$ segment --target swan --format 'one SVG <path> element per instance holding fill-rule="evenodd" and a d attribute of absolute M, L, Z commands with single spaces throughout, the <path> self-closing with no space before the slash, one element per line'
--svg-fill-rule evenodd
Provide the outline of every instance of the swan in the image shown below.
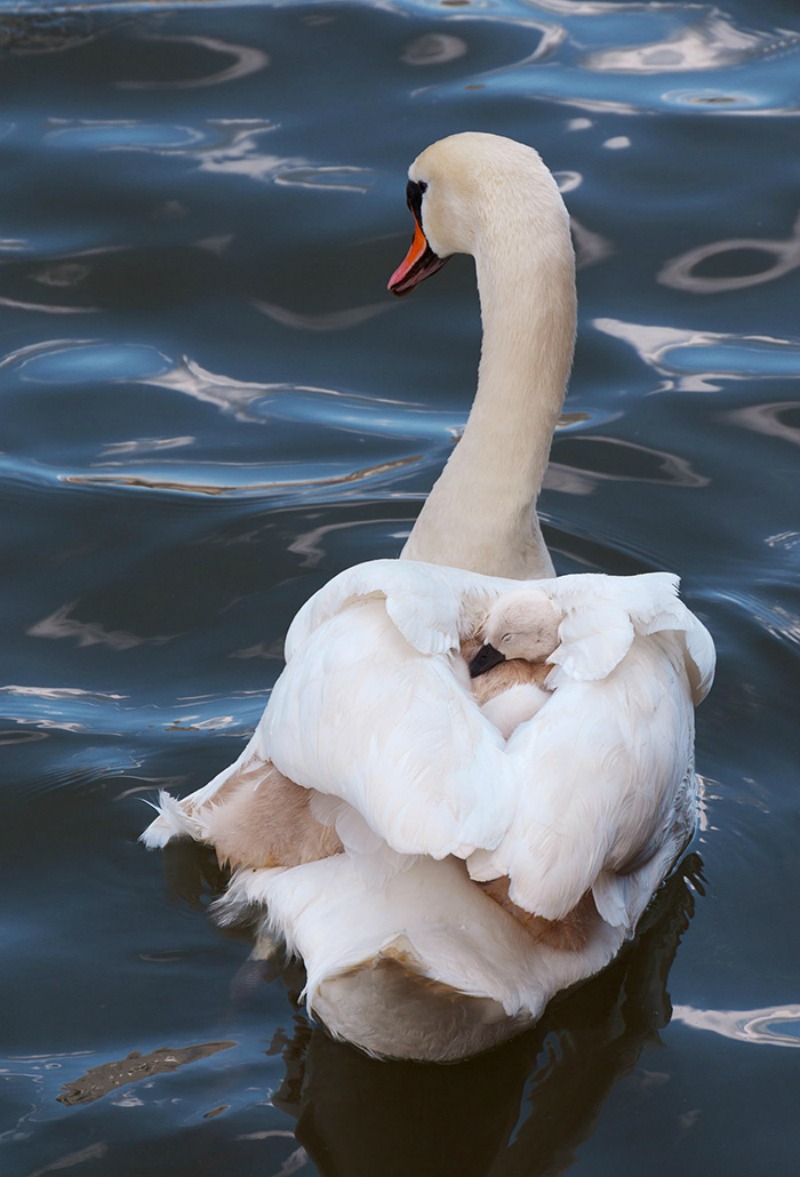
<path fill-rule="evenodd" d="M 251 740 L 235 763 L 181 802 L 162 792 L 156 818 L 141 837 L 149 848 L 186 836 L 211 845 L 234 873 L 215 910 L 221 923 L 257 913 L 256 957 L 282 942 L 306 964 L 306 1004 L 334 1035 L 378 1056 L 449 1062 L 485 1050 L 534 1023 L 554 994 L 598 972 L 616 955 L 694 831 L 698 786 L 693 763 L 694 709 L 710 688 L 715 663 L 712 637 L 677 597 L 678 578 L 663 572 L 622 578 L 590 573 L 556 577 L 535 510 L 571 363 L 575 328 L 574 264 L 567 214 L 553 178 L 534 149 L 499 136 L 463 132 L 425 149 L 409 170 L 407 200 L 415 222 L 413 245 L 388 286 L 404 295 L 458 251 L 475 258 L 484 330 L 477 391 L 464 433 L 421 511 L 399 558 L 358 564 L 334 577 L 302 606 L 286 634 L 286 664 Z M 548 655 L 546 704 L 503 733 L 482 710 L 469 669 L 495 610 L 518 592 L 546 596 L 558 618 L 558 644 Z"/>
<path fill-rule="evenodd" d="M 548 691 L 544 689 L 550 669 L 548 660 L 559 645 L 559 629 L 563 615 L 549 595 L 538 588 L 504 594 L 493 606 L 480 632 L 483 643 L 469 660 L 469 671 L 473 680 L 472 687 L 483 713 L 496 725 L 507 740 L 520 723 L 531 719 L 549 699 Z"/>

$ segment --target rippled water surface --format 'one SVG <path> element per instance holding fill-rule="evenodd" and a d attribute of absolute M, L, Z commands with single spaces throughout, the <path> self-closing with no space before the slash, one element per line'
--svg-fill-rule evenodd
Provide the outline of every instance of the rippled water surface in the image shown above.
<path fill-rule="evenodd" d="M 784 1175 L 796 1167 L 800 1085 L 798 679 L 800 189 L 797 178 L 800 24 L 794 3 L 631 3 L 596 0 L 377 0 L 373 3 L 0 5 L 0 235 L 2 579 L 3 929 L 0 1168 L 10 1175 L 344 1174 L 348 1177 L 551 1174 Z M 330 575 L 357 560 L 395 554 L 467 414 L 480 333 L 471 263 L 460 258 L 410 300 L 391 300 L 384 284 L 409 242 L 404 170 L 428 141 L 462 128 L 501 132 L 535 144 L 558 175 L 575 222 L 581 311 L 577 363 L 541 506 L 559 571 L 673 569 L 719 645 L 719 679 L 698 717 L 698 765 L 708 784 L 703 830 L 633 948 L 600 978 L 552 1006 L 537 1029 L 500 1052 L 451 1068 L 376 1063 L 331 1042 L 293 1004 L 303 980 L 291 968 L 265 982 L 247 967 L 248 941 L 219 933 L 201 911 L 215 882 L 209 862 L 191 855 L 149 856 L 136 842 L 155 786 L 192 790 L 236 756 L 280 670 L 283 631 L 297 606 Z"/>

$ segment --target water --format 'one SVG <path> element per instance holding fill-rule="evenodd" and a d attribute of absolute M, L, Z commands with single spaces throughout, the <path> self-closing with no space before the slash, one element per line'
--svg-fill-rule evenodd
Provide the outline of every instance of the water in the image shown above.
<path fill-rule="evenodd" d="M 0 115 L 0 261 L 3 532 L 2 820 L 4 873 L 0 1155 L 4 1174 L 183 1174 L 510 1175 L 519 1173 L 786 1174 L 798 1152 L 798 834 L 796 682 L 800 631 L 797 445 L 800 440 L 797 141 L 800 28 L 793 4 L 668 4 L 400 0 L 396 3 L 0 5 L 3 99 Z M 221 934 L 202 914 L 214 873 L 203 857 L 147 855 L 136 842 L 155 786 L 189 792 L 230 761 L 254 725 L 280 667 L 281 638 L 296 607 L 331 574 L 360 559 L 394 555 L 467 413 L 477 355 L 478 321 L 471 265 L 463 258 L 402 304 L 383 289 L 410 238 L 404 171 L 418 150 L 444 133 L 472 127 L 532 141 L 561 179 L 580 246 L 580 341 L 569 399 L 541 506 L 560 571 L 673 569 L 720 649 L 719 679 L 698 717 L 698 765 L 707 781 L 707 812 L 695 845 L 633 949 L 602 977 L 552 1006 L 537 1029 L 498 1053 L 449 1069 L 377 1063 L 330 1042 L 292 1004 L 303 980 L 290 968 L 266 984 L 246 968 L 247 940 Z"/>

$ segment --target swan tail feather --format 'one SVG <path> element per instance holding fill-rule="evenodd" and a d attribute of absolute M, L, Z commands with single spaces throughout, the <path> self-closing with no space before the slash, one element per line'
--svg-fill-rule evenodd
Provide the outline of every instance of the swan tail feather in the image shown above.
<path fill-rule="evenodd" d="M 198 841 L 204 840 L 201 824 L 197 819 L 185 806 L 185 802 L 181 802 L 162 789 L 158 795 L 158 802 L 146 802 L 158 811 L 158 816 L 142 833 L 139 840 L 149 849 L 163 848 L 168 842 L 178 838 L 188 838 Z"/>

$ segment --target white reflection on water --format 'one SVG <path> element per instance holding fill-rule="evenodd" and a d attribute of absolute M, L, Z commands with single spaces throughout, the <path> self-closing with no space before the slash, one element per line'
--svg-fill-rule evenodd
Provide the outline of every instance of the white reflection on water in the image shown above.
<path fill-rule="evenodd" d="M 190 435 L 167 438 L 147 437 L 134 439 L 113 443 L 107 443 L 98 456 L 97 463 L 116 464 L 115 459 L 122 456 L 137 456 L 143 454 L 152 454 L 196 444 L 197 439 Z"/>
<path fill-rule="evenodd" d="M 253 412 L 250 407 L 268 397 L 270 414 L 278 413 L 282 399 L 287 398 L 287 408 L 293 396 L 306 394 L 312 398 L 335 399 L 343 405 L 351 402 L 368 411 L 379 406 L 405 406 L 405 402 L 400 402 L 386 398 L 364 397 L 318 386 L 284 383 L 270 383 L 241 381 L 227 375 L 212 372 L 188 357 L 183 357 L 181 361 L 162 374 L 142 378 L 142 383 L 179 392 L 199 401 L 211 404 L 241 421 L 266 424 L 269 418 L 265 412 Z"/>
<path fill-rule="evenodd" d="M 89 266 L 72 262 L 62 262 L 44 266 L 37 272 L 31 274 L 31 279 L 43 285 L 55 287 L 69 287 L 79 285 L 91 272 Z"/>
<path fill-rule="evenodd" d="M 135 119 L 107 120 L 80 119 L 75 121 L 57 120 L 60 126 L 44 136 L 44 144 L 64 150 L 106 152 L 117 151 L 140 152 L 168 157 L 185 156 L 197 158 L 199 170 L 209 173 L 245 176 L 259 182 L 273 182 L 287 186 L 364 193 L 370 189 L 372 174 L 369 169 L 343 164 L 317 164 L 305 157 L 282 156 L 263 151 L 260 138 L 277 130 L 277 124 L 265 119 L 210 119 L 200 127 L 150 122 Z M 17 251 L 27 247 L 27 242 L 8 239 L 0 248 Z M 173 202 L 163 210 L 169 215 L 185 211 Z"/>
<path fill-rule="evenodd" d="M 185 79 L 150 81 L 119 81 L 115 84 L 121 89 L 192 89 L 228 83 L 267 68 L 270 63 L 268 54 L 252 46 L 231 44 L 219 39 L 205 36 L 147 36 L 144 40 L 155 43 L 169 43 L 195 45 L 206 50 L 234 58 L 233 63 L 203 76 Z"/>
<path fill-rule="evenodd" d="M 557 50 L 568 38 L 567 29 L 560 25 L 543 23 L 539 21 L 524 17 L 522 18 L 507 18 L 502 22 L 505 26 L 515 28 L 522 35 L 530 31 L 540 36 L 534 50 L 523 57 L 495 68 L 481 71 L 468 78 L 468 89 L 481 89 L 493 79 L 503 80 L 509 76 L 513 77 L 517 71 L 524 70 L 538 65 L 555 54 Z M 462 17 L 452 14 L 448 17 L 451 22 L 468 19 L 475 20 L 474 13 Z M 411 93 L 414 98 L 429 92 L 434 87 L 426 86 Z M 455 84 L 460 91 L 467 81 L 467 76 L 460 76 Z M 494 22 L 494 16 L 480 18 L 491 26 Z"/>
<path fill-rule="evenodd" d="M 101 645 L 116 651 L 122 651 L 144 645 L 162 646 L 172 640 L 175 635 L 141 637 L 122 630 L 107 630 L 100 622 L 82 621 L 71 615 L 78 604 L 76 600 L 64 604 L 48 616 L 28 628 L 26 632 L 28 636 L 53 640 L 74 639 L 79 647 Z"/>
<path fill-rule="evenodd" d="M 264 423 L 264 416 L 248 411 L 252 405 L 277 387 L 262 383 L 242 381 L 209 371 L 188 357 L 184 357 L 182 361 L 163 374 L 146 380 L 148 384 L 179 392 L 201 402 L 209 403 L 243 421 Z"/>
<path fill-rule="evenodd" d="M 17 253 L 23 251 L 28 251 L 31 247 L 31 241 L 19 238 L 0 238 L 0 253 L 5 252 L 10 252 Z"/>
<path fill-rule="evenodd" d="M 45 147 L 73 150 L 89 149 L 95 151 L 142 151 L 167 154 L 186 151 L 204 141 L 204 133 L 191 127 L 175 124 L 148 122 L 136 119 L 80 119 L 70 123 L 66 120 L 58 120 L 65 124 L 43 136 Z"/>
<path fill-rule="evenodd" d="M 369 185 L 365 178 L 371 175 L 369 169 L 335 164 L 318 165 L 303 157 L 288 157 L 264 152 L 261 147 L 261 137 L 276 130 L 277 125 L 267 120 L 253 119 L 218 119 L 209 121 L 208 126 L 214 130 L 222 141 L 201 150 L 193 149 L 188 153 L 198 156 L 200 170 L 209 173 L 246 176 L 259 182 L 271 181 L 284 185 L 361 192 L 368 191 Z"/>
<path fill-rule="evenodd" d="M 77 688 L 24 686 L 13 684 L 0 687 L 0 694 L 5 694 L 17 697 L 30 697 L 50 701 L 85 699 L 100 701 L 116 701 L 128 698 L 126 695 L 93 691 Z"/>
<path fill-rule="evenodd" d="M 321 166 L 301 165 L 303 166 L 287 166 L 276 173 L 275 182 L 280 185 L 363 193 L 369 192 L 371 181 L 353 182 L 357 178 L 365 178 L 372 175 L 369 169 L 347 165 Z"/>
<path fill-rule="evenodd" d="M 800 446 L 800 428 L 790 424 L 782 418 L 781 414 L 797 410 L 797 401 L 788 401 L 768 404 L 753 405 L 742 409 L 734 410 L 727 414 L 728 418 L 748 430 L 767 436 L 778 437 L 796 446 Z"/>
<path fill-rule="evenodd" d="M 99 312 L 102 308 L 91 306 L 65 306 L 61 305 L 33 303 L 0 296 L 0 305 L 12 309 L 39 312 L 49 314 L 59 314 L 63 315 L 93 313 Z"/>
<path fill-rule="evenodd" d="M 534 55 L 472 77 L 472 85 L 544 98 L 592 112 L 640 115 L 648 110 L 661 110 L 676 105 L 724 114 L 796 115 L 796 87 L 791 68 L 773 69 L 775 59 L 800 53 L 800 34 L 782 29 L 756 30 L 740 27 L 716 6 L 693 4 L 594 3 L 577 0 L 538 0 L 535 6 L 539 11 L 557 13 L 562 23 L 541 27 L 543 38 Z M 708 86 L 710 72 L 740 71 L 749 67 L 748 91 Z M 688 80 L 695 74 L 700 84 L 676 91 L 664 91 L 664 81 L 677 77 Z M 545 70 L 536 68 L 545 57 L 556 68 Z M 508 17 L 504 25 L 530 24 Z"/>
<path fill-rule="evenodd" d="M 775 37 L 741 30 L 734 25 L 731 18 L 714 8 L 699 20 L 694 20 L 662 40 L 637 45 L 608 49 L 588 55 L 582 62 L 583 67 L 592 71 L 647 74 L 719 69 L 741 64 L 751 58 L 799 44 L 800 40 L 788 34 L 784 37 Z"/>
<path fill-rule="evenodd" d="M 305 557 L 300 567 L 311 568 L 316 567 L 327 553 L 327 549 L 323 541 L 329 534 L 359 526 L 359 524 L 348 521 L 323 525 L 301 534 L 290 544 L 287 550 L 291 553 Z"/>
<path fill-rule="evenodd" d="M 102 340 L 76 339 L 72 340 L 47 340 L 18 349 L 0 361 L 0 369 L 9 367 L 16 371 L 19 379 L 37 383 L 64 385 L 123 381 L 145 381 L 168 369 L 170 362 L 166 356 L 150 345 L 131 343 L 114 343 Z"/>
<path fill-rule="evenodd" d="M 402 62 L 415 66 L 426 66 L 437 65 L 456 60 L 465 55 L 468 51 L 467 43 L 461 38 L 456 36 L 438 33 L 429 33 L 418 37 L 407 46 L 401 57 Z"/>
<path fill-rule="evenodd" d="M 252 300 L 252 305 L 275 321 L 285 326 L 314 331 L 336 331 L 358 326 L 394 308 L 394 304 L 387 301 L 360 306 L 341 309 L 336 311 L 313 314 L 295 312 L 288 308 L 258 300 Z"/>
<path fill-rule="evenodd" d="M 0 732 L 0 744 L 5 745 L 47 738 L 48 732 L 57 731 L 76 733 L 91 730 L 97 733 L 102 728 L 107 730 L 110 719 L 103 720 L 103 715 L 113 716 L 113 730 L 117 729 L 117 705 L 130 696 L 122 694 L 101 692 L 75 688 L 9 685 L 0 687 L 0 696 L 5 696 L 3 703 L 3 720 L 16 726 Z M 17 704 L 10 700 L 20 700 Z"/>
<path fill-rule="evenodd" d="M 615 246 L 609 239 L 589 229 L 573 216 L 570 220 L 576 254 L 576 269 L 584 269 L 599 262 L 612 255 L 616 252 Z"/>
<path fill-rule="evenodd" d="M 796 531 L 787 531 L 769 536 L 764 541 L 766 545 L 772 548 L 782 549 L 788 552 L 792 552 L 796 549 L 800 555 L 800 532 Z"/>
<path fill-rule="evenodd" d="M 693 1028 L 711 1031 L 724 1037 L 751 1043 L 800 1049 L 800 1004 L 788 1004 L 751 1010 L 703 1010 L 688 1006 L 675 1005 L 673 1009 L 673 1019 Z"/>
<path fill-rule="evenodd" d="M 590 437 L 577 437 L 573 439 L 574 454 L 580 455 L 585 446 L 587 462 L 601 461 L 605 468 L 597 469 L 590 465 L 583 467 L 578 464 L 574 456 L 569 467 L 552 459 L 545 474 L 544 485 L 547 489 L 582 495 L 589 494 L 602 482 L 634 482 L 645 484 L 668 482 L 678 486 L 694 488 L 707 486 L 711 479 L 695 470 L 689 460 L 665 451 L 613 437 L 595 434 Z"/>
<path fill-rule="evenodd" d="M 665 387 L 673 390 L 696 392 L 715 392 L 720 390 L 719 379 L 785 378 L 800 375 L 800 343 L 793 339 L 720 333 L 656 324 L 639 324 L 611 318 L 595 318 L 593 324 L 598 330 L 630 345 L 647 365 L 670 378 Z M 765 423 L 758 431 L 766 433 L 784 432 L 784 425 L 772 426 Z"/>
<path fill-rule="evenodd" d="M 797 216 L 789 238 L 781 239 L 746 237 L 728 239 L 696 247 L 667 263 L 657 276 L 657 281 L 664 285 L 699 294 L 710 294 L 746 288 L 780 278 L 800 265 L 800 216 Z M 694 273 L 696 268 L 710 259 L 741 251 L 756 252 L 766 255 L 766 267 L 753 273 L 703 276 Z"/>
<path fill-rule="evenodd" d="M 573 191 L 580 187 L 583 182 L 583 177 L 580 172 L 569 170 L 553 171 L 553 176 L 562 195 Z"/>

